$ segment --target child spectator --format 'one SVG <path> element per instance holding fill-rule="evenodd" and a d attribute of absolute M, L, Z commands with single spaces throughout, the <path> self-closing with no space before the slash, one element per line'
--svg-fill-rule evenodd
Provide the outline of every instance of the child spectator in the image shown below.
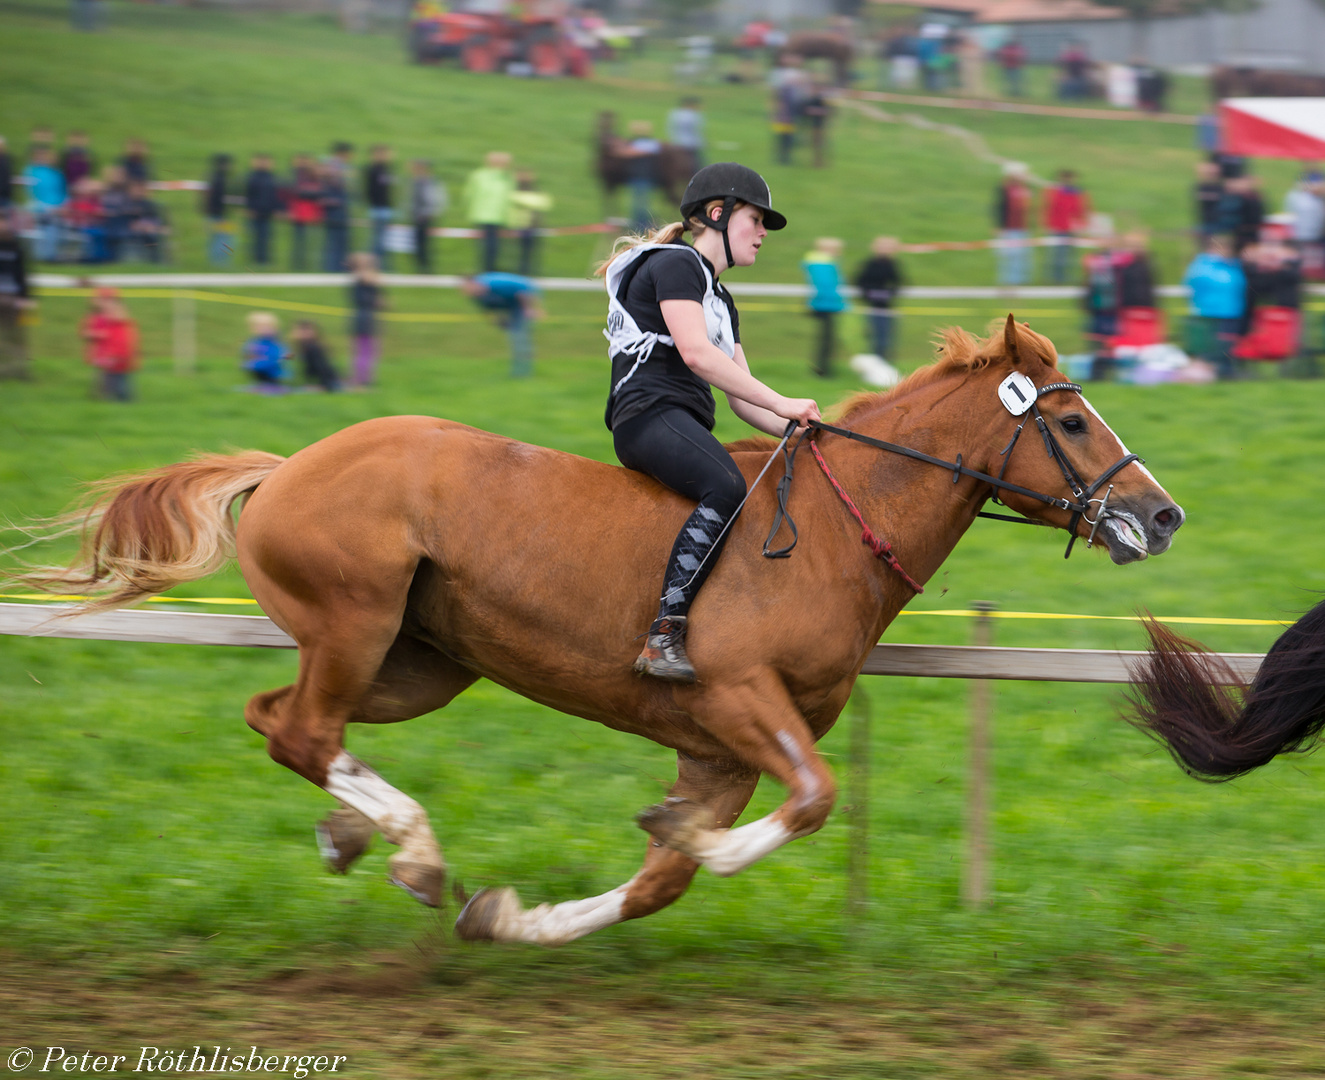
<path fill-rule="evenodd" d="M 1234 378 L 1237 371 L 1230 351 L 1240 331 L 1246 303 L 1246 279 L 1240 264 L 1232 255 L 1230 244 L 1223 237 L 1213 236 L 1207 242 L 1204 251 L 1196 256 L 1188 266 L 1183 283 L 1190 289 L 1193 330 L 1191 351 L 1212 363 L 1219 378 Z"/>
<path fill-rule="evenodd" d="M 1089 198 L 1077 183 L 1075 171 L 1065 168 L 1058 173 L 1058 182 L 1046 191 L 1044 202 L 1044 224 L 1053 241 L 1050 250 L 1050 279 L 1054 285 L 1066 282 L 1069 263 L 1076 236 L 1085 228 L 1090 215 Z"/>
<path fill-rule="evenodd" d="M 370 222 L 370 250 L 384 270 L 389 266 L 386 244 L 387 229 L 393 218 L 393 192 L 394 178 L 390 167 L 391 152 L 388 146 L 380 144 L 371 147 L 370 162 L 364 169 L 364 191 Z"/>
<path fill-rule="evenodd" d="M 279 338 L 279 322 L 273 314 L 262 312 L 252 312 L 247 318 L 250 336 L 244 345 L 242 367 L 253 378 L 257 391 L 269 393 L 280 393 L 285 391 L 284 381 L 286 377 L 285 361 L 289 354 Z"/>
<path fill-rule="evenodd" d="M 871 256 L 858 271 L 856 282 L 866 313 L 872 352 L 883 359 L 891 359 L 892 346 L 894 339 L 894 302 L 904 282 L 896 257 L 899 246 L 896 237 L 880 236 L 875 238 L 871 246 Z"/>
<path fill-rule="evenodd" d="M 519 246 L 519 274 L 526 277 L 534 274 L 537 260 L 538 231 L 542 224 L 543 216 L 553 205 L 552 196 L 537 189 L 536 178 L 532 172 L 524 171 L 517 175 L 516 189 L 511 193 L 508 227 L 517 234 Z"/>
<path fill-rule="evenodd" d="M 147 185 L 141 182 L 134 181 L 129 183 L 125 210 L 126 218 L 126 246 L 140 249 L 147 260 L 153 263 L 160 263 L 163 259 L 163 250 L 167 227 L 162 211 L 156 201 L 150 198 Z"/>
<path fill-rule="evenodd" d="M 138 368 L 138 330 L 115 290 L 101 287 L 95 291 L 90 310 L 81 327 L 81 334 L 87 345 L 86 360 L 101 373 L 93 393 L 105 399 L 126 402 L 133 397 L 128 375 Z"/>
<path fill-rule="evenodd" d="M 228 217 L 229 211 L 227 200 L 230 183 L 229 171 L 232 159 L 227 153 L 217 153 L 211 158 L 211 170 L 203 198 L 203 211 L 209 225 L 208 246 L 208 260 L 213 265 L 221 266 L 229 263 L 232 249 L 232 232 Z"/>
<path fill-rule="evenodd" d="M 811 290 L 808 300 L 809 313 L 818 321 L 819 330 L 813 363 L 814 373 L 822 377 L 830 376 L 835 345 L 835 326 L 837 314 L 846 308 L 846 303 L 840 292 L 840 273 L 837 261 L 843 249 L 842 240 L 825 236 L 817 240 L 814 249 L 806 255 L 802 265 Z"/>
<path fill-rule="evenodd" d="M 322 223 L 322 207 L 321 203 L 322 181 L 316 164 L 309 156 L 300 154 L 294 158 L 291 178 L 286 205 L 286 210 L 291 226 L 291 266 L 294 271 L 306 270 L 308 248 L 307 235 L 309 227 Z"/>
<path fill-rule="evenodd" d="M 509 198 L 514 182 L 510 169 L 512 156 L 503 152 L 492 152 L 486 155 L 484 166 L 472 172 L 466 183 L 464 194 L 468 222 L 481 233 L 479 249 L 480 267 L 483 272 L 491 272 L 497 268 L 499 253 L 500 231 L 507 218 Z"/>
<path fill-rule="evenodd" d="M 83 131 L 71 131 L 68 136 L 65 148 L 60 157 L 59 167 L 64 177 L 67 189 L 72 190 L 79 181 L 95 174 L 95 164 L 90 151 L 88 137 Z"/>
<path fill-rule="evenodd" d="M 1006 162 L 1003 167 L 1004 178 L 996 192 L 994 215 L 997 237 L 998 281 L 999 285 L 1012 286 L 1029 284 L 1031 270 L 1030 224 L 1033 219 L 1031 190 L 1027 182 L 1028 169 L 1024 163 Z"/>
<path fill-rule="evenodd" d="M 350 331 L 354 341 L 354 359 L 353 384 L 362 387 L 375 384 L 379 350 L 378 324 L 377 313 L 384 303 L 376 258 L 370 253 L 359 252 L 350 256 L 349 262 L 352 275 L 349 292 L 352 310 Z"/>
<path fill-rule="evenodd" d="M 416 268 L 419 273 L 432 274 L 431 241 L 431 230 L 435 221 L 447 208 L 448 200 L 446 186 L 432 177 L 429 163 L 424 160 L 415 160 L 411 165 L 412 179 L 410 193 L 410 210 L 414 241 L 414 255 Z"/>
<path fill-rule="evenodd" d="M 341 381 L 322 341 L 318 326 L 310 320 L 300 320 L 295 324 L 292 337 L 301 366 L 305 383 L 318 385 L 327 392 L 335 392 L 341 390 Z"/>
<path fill-rule="evenodd" d="M 513 377 L 528 377 L 532 372 L 533 351 L 530 330 L 530 320 L 541 317 L 542 311 L 538 303 L 539 289 L 531 279 L 514 274 L 499 272 L 488 273 L 466 276 L 462 282 L 462 290 L 482 308 L 495 312 L 508 332 L 512 352 L 511 373 Z"/>
<path fill-rule="evenodd" d="M 67 194 L 63 176 L 55 166 L 53 152 L 46 146 L 40 145 L 33 150 L 31 162 L 23 171 L 28 185 L 28 205 L 34 220 L 36 231 L 34 254 L 38 261 L 55 262 L 60 256 L 61 224 L 60 216 Z"/>
<path fill-rule="evenodd" d="M 271 252 L 270 248 L 272 219 L 281 208 L 280 194 L 270 155 L 261 154 L 253 157 L 250 170 L 245 183 L 245 206 L 250 220 L 251 238 L 251 258 L 256 265 L 265 266 L 271 262 Z"/>
<path fill-rule="evenodd" d="M 0 209 L 0 379 L 31 379 L 30 362 L 23 324 L 23 314 L 32 304 L 27 275 L 25 249 L 14 227 L 11 211 Z"/>

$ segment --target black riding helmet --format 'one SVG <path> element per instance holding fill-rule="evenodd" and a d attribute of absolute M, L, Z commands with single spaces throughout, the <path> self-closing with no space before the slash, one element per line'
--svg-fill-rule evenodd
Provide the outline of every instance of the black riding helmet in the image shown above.
<path fill-rule="evenodd" d="M 756 171 L 737 163 L 725 162 L 709 165 L 699 170 L 690 180 L 680 206 L 683 218 L 688 219 L 701 210 L 704 204 L 715 199 L 724 199 L 724 215 L 716 222 L 705 222 L 710 226 L 724 231 L 733 206 L 737 202 L 747 203 L 764 211 L 764 224 L 771 231 L 781 230 L 787 225 L 786 217 L 772 209 L 770 191 L 767 183 Z"/>

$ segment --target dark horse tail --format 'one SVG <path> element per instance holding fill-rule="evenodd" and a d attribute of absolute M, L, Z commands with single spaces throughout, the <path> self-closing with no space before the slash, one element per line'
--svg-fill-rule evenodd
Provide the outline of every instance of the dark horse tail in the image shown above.
<path fill-rule="evenodd" d="M 232 556 L 236 530 L 231 507 L 254 489 L 286 459 L 270 453 L 249 451 L 226 455 L 205 455 L 190 461 L 92 484 L 93 498 L 86 504 L 29 532 L 39 541 L 75 533 L 82 541 L 81 554 L 66 566 L 31 567 L 11 580 L 51 593 L 88 593 L 67 615 L 120 607 L 219 570 Z"/>
<path fill-rule="evenodd" d="M 1265 764 L 1278 754 L 1312 749 L 1325 725 L 1325 603 L 1321 601 L 1274 642 L 1251 685 L 1243 694 L 1229 685 L 1237 682 L 1229 668 L 1207 649 L 1176 634 L 1150 619 L 1146 623 L 1153 650 L 1137 671 L 1132 701 L 1138 715 L 1130 721 L 1165 746 L 1186 773 L 1206 782 L 1226 782 Z"/>

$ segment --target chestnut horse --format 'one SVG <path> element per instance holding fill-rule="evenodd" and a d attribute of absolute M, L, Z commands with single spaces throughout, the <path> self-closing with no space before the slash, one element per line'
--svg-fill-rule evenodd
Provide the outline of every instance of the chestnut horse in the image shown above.
<path fill-rule="evenodd" d="M 428 905 L 440 903 L 445 865 L 424 809 L 344 749 L 346 724 L 399 722 L 440 708 L 482 676 L 560 711 L 643 736 L 677 751 L 678 779 L 665 802 L 640 814 L 649 837 L 642 868 L 630 881 L 596 897 L 525 909 L 510 888 L 478 892 L 456 920 L 460 937 L 558 944 L 662 908 L 682 895 L 700 865 L 726 877 L 824 824 L 836 797 L 833 776 L 814 746 L 836 720 L 873 645 L 914 593 L 904 574 L 871 554 L 836 489 L 838 485 L 887 539 L 906 574 L 922 583 L 935 573 L 1001 481 L 1005 505 L 1038 521 L 1100 539 L 1120 565 L 1165 551 L 1184 514 L 1072 385 L 1061 381 L 1052 342 L 1009 319 L 1003 332 L 979 342 L 961 330 L 946 330 L 939 360 L 887 393 L 862 393 L 846 406 L 842 429 L 964 465 L 959 473 L 822 430 L 813 437 L 836 484 L 804 468 L 789 495 L 800 543 L 789 559 L 761 558 L 760 543 L 775 511 L 774 483 L 757 484 L 693 613 L 688 647 L 699 681 L 686 685 L 634 676 L 631 664 L 656 607 L 659 575 L 676 532 L 694 506 L 642 474 L 424 416 L 390 417 L 360 423 L 286 458 L 258 452 L 206 457 L 113 482 L 82 519 L 87 545 L 81 562 L 43 577 L 49 589 L 102 588 L 96 607 L 119 606 L 215 570 L 234 538 L 242 572 L 260 606 L 300 646 L 297 682 L 252 697 L 244 718 L 266 738 L 271 757 L 324 789 L 342 805 L 318 828 L 325 857 L 340 872 L 362 853 L 375 830 L 400 849 L 389 860 L 390 878 Z M 1111 490 L 1084 517 L 1068 508 L 1066 461 L 1081 478 L 1108 477 Z M 787 787 L 785 802 L 765 818 L 733 827 L 765 772 Z M 746 477 L 755 476 L 775 444 L 755 438 L 732 446 Z M 999 393 L 1010 380 L 1030 396 L 1017 413 Z M 1040 428 L 1017 447 L 1009 436 L 1032 417 Z M 247 495 L 236 528 L 228 509 Z"/>

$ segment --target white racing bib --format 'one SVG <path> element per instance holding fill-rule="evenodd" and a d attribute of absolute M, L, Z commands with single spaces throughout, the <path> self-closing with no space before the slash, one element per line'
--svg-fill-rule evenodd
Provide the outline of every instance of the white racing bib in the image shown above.
<path fill-rule="evenodd" d="M 696 258 L 705 277 L 706 289 L 702 302 L 707 334 L 709 341 L 731 358 L 735 355 L 735 336 L 727 306 L 715 290 L 715 280 L 700 254 L 687 244 L 642 244 L 625 252 L 611 263 L 606 274 L 606 286 L 609 297 L 608 324 L 603 332 L 609 343 L 609 359 L 619 354 L 634 355 L 635 361 L 629 370 L 613 387 L 613 395 L 647 361 L 657 343 L 674 346 L 674 339 L 670 336 L 642 330 L 624 305 L 620 287 L 625 272 L 645 254 L 662 249 L 674 249 L 688 251 Z"/>

